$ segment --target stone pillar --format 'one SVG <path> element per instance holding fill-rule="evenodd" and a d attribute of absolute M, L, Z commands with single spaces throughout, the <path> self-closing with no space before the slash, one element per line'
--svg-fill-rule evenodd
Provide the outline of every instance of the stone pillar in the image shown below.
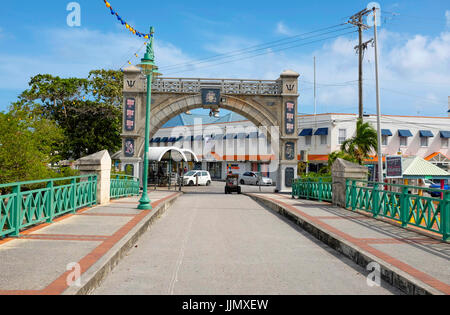
<path fill-rule="evenodd" d="M 145 129 L 146 95 L 146 82 L 141 74 L 140 68 L 135 66 L 131 66 L 124 69 L 123 96 L 123 127 L 121 136 L 122 138 L 122 150 L 120 155 L 120 159 L 123 167 L 129 166 L 133 166 L 133 176 L 141 178 L 142 169 L 141 165 L 143 160 L 145 136 L 138 131 Z"/>
<path fill-rule="evenodd" d="M 106 204 L 110 202 L 110 188 L 111 166 L 111 159 L 107 149 L 89 156 L 84 157 L 80 159 L 76 162 L 81 175 L 97 174 L 97 204 L 101 205 Z"/>
<path fill-rule="evenodd" d="M 334 163 L 332 167 L 333 195 L 333 204 L 345 208 L 346 204 L 346 179 L 367 180 L 368 178 L 368 171 L 367 167 L 362 166 L 342 159 L 337 159 Z"/>
<path fill-rule="evenodd" d="M 292 192 L 292 180 L 297 176 L 298 160 L 297 162 L 298 148 L 298 126 L 297 122 L 298 106 L 298 82 L 299 74 L 290 70 L 286 70 L 280 76 L 280 80 L 282 87 L 282 101 L 280 114 L 281 116 L 278 120 L 280 123 L 280 145 L 279 160 L 280 162 L 277 179 L 277 191 L 282 192 Z"/>

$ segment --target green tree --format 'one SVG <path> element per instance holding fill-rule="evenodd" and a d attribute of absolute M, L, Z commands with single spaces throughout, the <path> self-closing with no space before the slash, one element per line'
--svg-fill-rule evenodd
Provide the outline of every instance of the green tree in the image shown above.
<path fill-rule="evenodd" d="M 0 183 L 7 183 L 21 181 L 34 180 L 55 177 L 55 172 L 48 166 L 53 162 L 59 159 L 57 152 L 55 150 L 56 146 L 63 138 L 62 132 L 54 122 L 33 115 L 29 113 L 17 110 L 9 113 L 0 113 Z"/>
<path fill-rule="evenodd" d="M 341 150 L 346 153 L 353 157 L 355 157 L 358 163 L 362 165 L 365 159 L 368 158 L 371 152 L 376 151 L 378 144 L 377 133 L 375 129 L 368 123 L 364 123 L 362 120 L 358 120 L 357 124 L 356 135 L 355 137 L 346 140 L 342 145 Z"/>
<path fill-rule="evenodd" d="M 92 70 L 87 79 L 77 78 L 63 78 L 46 74 L 39 74 L 32 78 L 29 83 L 30 88 L 21 94 L 18 101 L 11 106 L 12 110 L 28 111 L 53 121 L 63 129 L 64 137 L 60 144 L 59 153 L 63 159 L 76 159 L 105 149 L 111 152 L 119 151 L 121 144 L 120 136 L 122 121 L 122 85 L 123 75 L 120 71 L 108 70 Z"/>

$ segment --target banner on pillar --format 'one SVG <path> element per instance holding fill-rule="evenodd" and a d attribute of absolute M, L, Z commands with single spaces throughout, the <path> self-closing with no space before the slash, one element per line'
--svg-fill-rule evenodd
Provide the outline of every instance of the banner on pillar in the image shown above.
<path fill-rule="evenodd" d="M 295 120 L 296 122 L 295 115 L 295 103 L 293 102 L 286 102 L 285 111 L 285 131 L 286 135 L 291 135 L 295 133 Z"/>

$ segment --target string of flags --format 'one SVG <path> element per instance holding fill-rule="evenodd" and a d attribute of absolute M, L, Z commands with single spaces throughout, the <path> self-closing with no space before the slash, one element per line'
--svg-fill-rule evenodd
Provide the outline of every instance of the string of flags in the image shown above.
<path fill-rule="evenodd" d="M 123 67 L 127 65 L 132 65 L 131 59 L 135 57 L 138 58 L 139 58 L 138 52 L 139 54 L 140 52 L 147 44 L 147 42 L 145 42 L 133 55 L 133 57 L 129 60 L 128 60 L 126 64 L 124 64 L 121 68 L 120 66 L 120 71 L 123 72 Z"/>
<path fill-rule="evenodd" d="M 148 34 L 142 33 L 138 31 L 124 20 L 122 18 L 112 7 L 110 3 L 106 0 L 104 0 L 104 2 L 107 8 L 110 9 L 111 15 L 116 16 L 117 20 L 123 25 L 131 32 L 135 35 L 141 38 L 150 39 L 148 38 L 153 37 L 153 34 L 151 33 Z"/>

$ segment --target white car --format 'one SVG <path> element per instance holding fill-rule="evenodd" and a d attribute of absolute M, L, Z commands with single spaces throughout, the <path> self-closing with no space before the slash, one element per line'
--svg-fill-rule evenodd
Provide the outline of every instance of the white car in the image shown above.
<path fill-rule="evenodd" d="M 187 186 L 193 186 L 199 184 L 197 185 L 207 186 L 211 185 L 211 177 L 209 172 L 205 171 L 190 171 L 183 176 L 184 185 Z"/>
<path fill-rule="evenodd" d="M 243 185 L 255 185 L 268 186 L 272 186 L 273 184 L 273 180 L 267 177 L 262 177 L 261 173 L 253 172 L 247 172 L 242 175 L 241 174 L 240 184 Z"/>

